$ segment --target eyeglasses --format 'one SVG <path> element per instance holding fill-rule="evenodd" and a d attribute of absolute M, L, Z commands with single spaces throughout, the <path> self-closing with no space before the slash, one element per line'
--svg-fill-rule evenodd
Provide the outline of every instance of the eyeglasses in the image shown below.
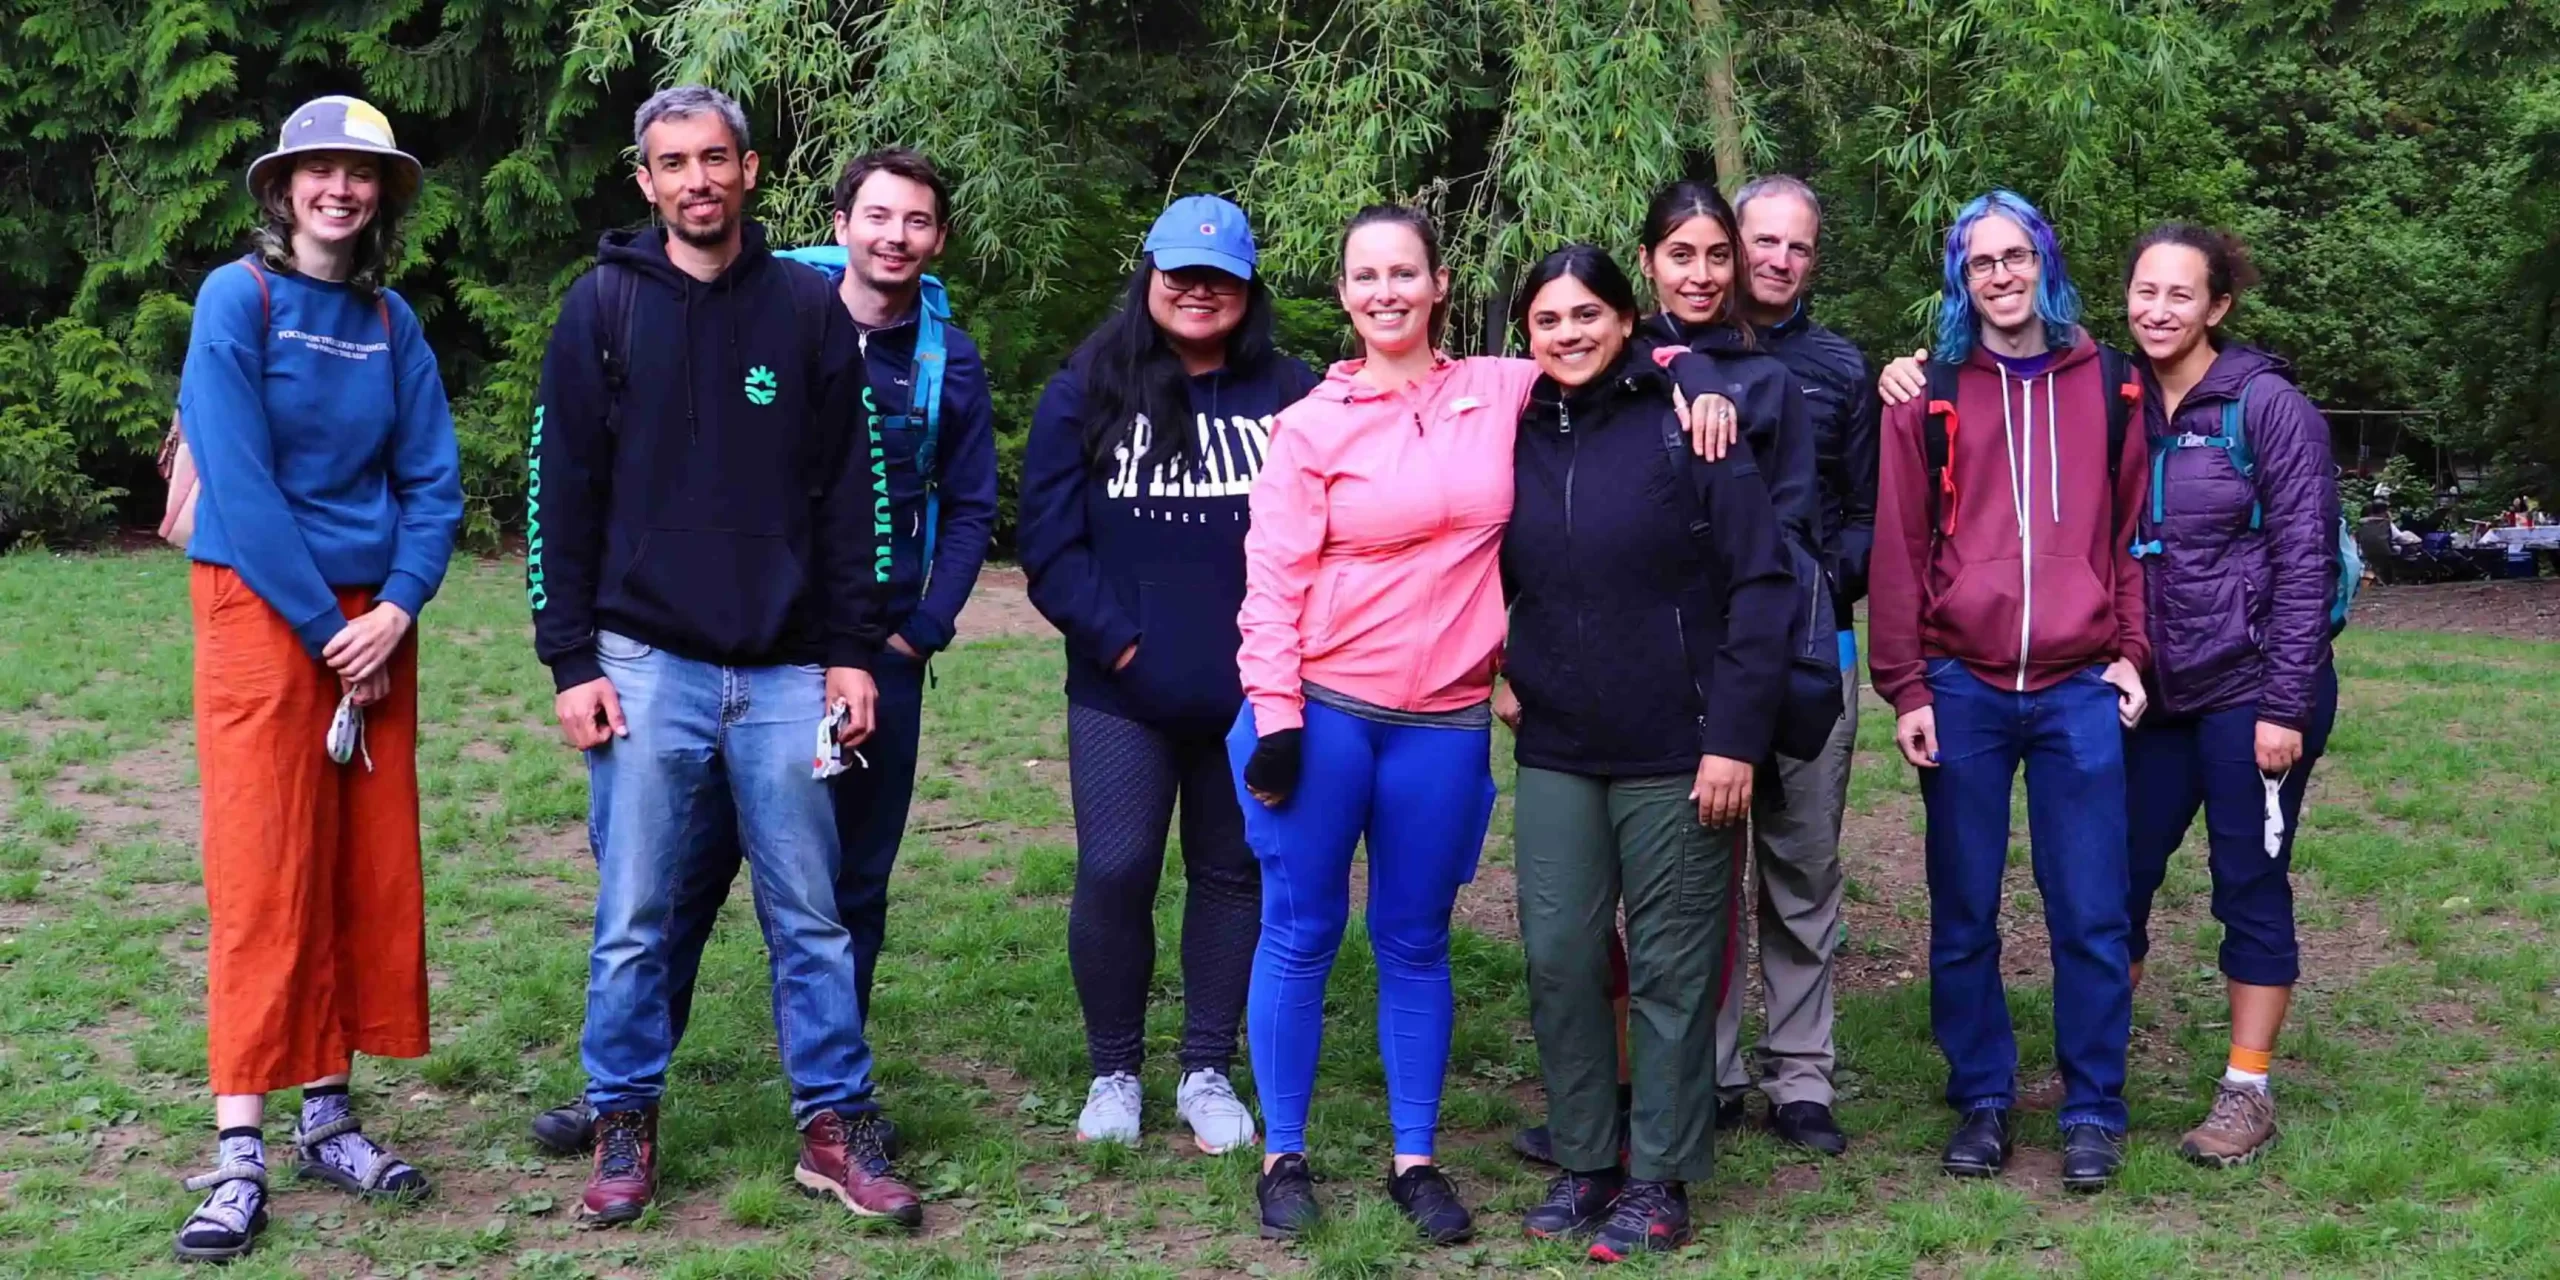
<path fill-rule="evenodd" d="M 2026 247 L 2015 247 L 1998 256 L 1978 255 L 1965 260 L 1964 267 L 1968 279 L 1981 280 L 1992 276 L 1996 270 L 2003 269 L 2013 275 L 2023 274 L 2030 265 L 2038 261 L 2039 255 L 2036 250 Z"/>
<path fill-rule="evenodd" d="M 1245 290 L 1245 282 L 1222 272 L 1204 269 L 1185 269 L 1158 273 L 1162 287 L 1170 294 L 1177 297 L 1195 293 L 1221 299 L 1236 297 Z"/>

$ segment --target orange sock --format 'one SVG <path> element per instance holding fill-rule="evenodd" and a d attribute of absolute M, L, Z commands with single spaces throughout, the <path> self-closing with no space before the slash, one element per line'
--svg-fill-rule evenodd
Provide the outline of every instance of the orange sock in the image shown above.
<path fill-rule="evenodd" d="M 2263 1081 L 2270 1072 L 2273 1054 L 2271 1049 L 2264 1050 L 2248 1048 L 2234 1043 L 2230 1049 L 2226 1077 L 2243 1078 L 2255 1081 Z"/>

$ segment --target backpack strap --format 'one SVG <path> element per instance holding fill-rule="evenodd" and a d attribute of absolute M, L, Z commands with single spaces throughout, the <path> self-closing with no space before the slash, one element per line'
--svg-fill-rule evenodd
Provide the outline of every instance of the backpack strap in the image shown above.
<path fill-rule="evenodd" d="M 911 381 L 909 415 L 922 417 L 922 433 L 915 460 L 926 496 L 921 567 L 929 583 L 939 525 L 938 438 L 947 360 L 946 326 L 951 314 L 946 288 L 935 276 L 921 277 L 918 324 Z"/>
<path fill-rule="evenodd" d="M 2106 456 L 2107 471 L 2111 484 L 2119 478 L 2121 460 L 2135 407 L 2139 405 L 2143 391 L 2141 379 L 2136 375 L 2126 353 L 2109 345 L 2100 344 L 2098 353 L 2103 385 L 2110 389 L 2106 402 L 2108 450 Z"/>
<path fill-rule="evenodd" d="M 2224 403 L 2221 411 L 2220 432 L 2217 440 L 2237 472 L 2251 483 L 2253 496 L 2249 527 L 2252 532 L 2260 531 L 2263 524 L 2263 500 L 2256 490 L 2254 453 L 2247 439 L 2246 414 L 2249 386 L 2245 381 L 2238 394 Z"/>
<path fill-rule="evenodd" d="M 1689 531 L 1693 539 L 1703 548 L 1711 541 L 1712 523 L 1708 514 L 1708 484 L 1703 461 L 1696 456 L 1678 415 L 1664 412 L 1660 417 L 1662 445 L 1675 477 L 1687 477 L 1687 484 L 1680 486 L 1692 493 L 1693 499 Z"/>
<path fill-rule="evenodd" d="M 1952 455 L 1960 424 L 1957 410 L 1959 365 L 1933 359 L 1924 365 L 1927 387 L 1926 411 L 1922 426 L 1922 445 L 1929 486 L 1928 502 L 1933 537 L 1952 537 L 1956 530 L 1958 495 L 1952 472 Z"/>
<path fill-rule="evenodd" d="M 608 439 L 618 437 L 622 401 L 628 386 L 638 283 L 638 273 L 619 263 L 599 263 L 594 272 L 600 310 L 608 322 L 601 329 L 599 354 L 606 397 L 605 428 Z"/>

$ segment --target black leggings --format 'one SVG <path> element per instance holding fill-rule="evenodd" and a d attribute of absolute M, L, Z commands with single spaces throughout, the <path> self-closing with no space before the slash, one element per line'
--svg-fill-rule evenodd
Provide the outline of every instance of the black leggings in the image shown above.
<path fill-rule="evenodd" d="M 1093 1074 L 1137 1073 L 1143 1060 L 1147 1003 L 1156 957 L 1154 908 L 1177 797 L 1181 800 L 1181 842 L 1187 888 L 1181 933 L 1186 1026 L 1178 1058 L 1183 1072 L 1211 1068 L 1226 1073 L 1233 1059 L 1260 928 L 1260 874 L 1248 844 L 1219 725 L 1178 733 L 1071 703 L 1068 724 L 1071 787 L 1078 845 L 1077 875 L 1069 918 L 1069 958 L 1087 1029 Z"/>

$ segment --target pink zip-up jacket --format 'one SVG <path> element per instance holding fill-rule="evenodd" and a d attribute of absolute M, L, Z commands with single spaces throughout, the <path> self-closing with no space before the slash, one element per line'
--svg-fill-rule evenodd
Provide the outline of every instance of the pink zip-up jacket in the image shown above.
<path fill-rule="evenodd" d="M 1309 681 L 1380 706 L 1419 713 L 1458 710 L 1489 698 L 1507 627 L 1497 556 L 1514 497 L 1513 448 L 1518 421 L 1538 368 L 1528 360 L 1478 357 L 1440 362 L 1424 380 L 1399 392 L 1383 392 L 1355 379 L 1363 361 L 1338 362 L 1318 387 L 1277 416 L 1265 464 L 1251 494 L 1239 667 L 1258 735 L 1301 726 L 1304 684 Z"/>

